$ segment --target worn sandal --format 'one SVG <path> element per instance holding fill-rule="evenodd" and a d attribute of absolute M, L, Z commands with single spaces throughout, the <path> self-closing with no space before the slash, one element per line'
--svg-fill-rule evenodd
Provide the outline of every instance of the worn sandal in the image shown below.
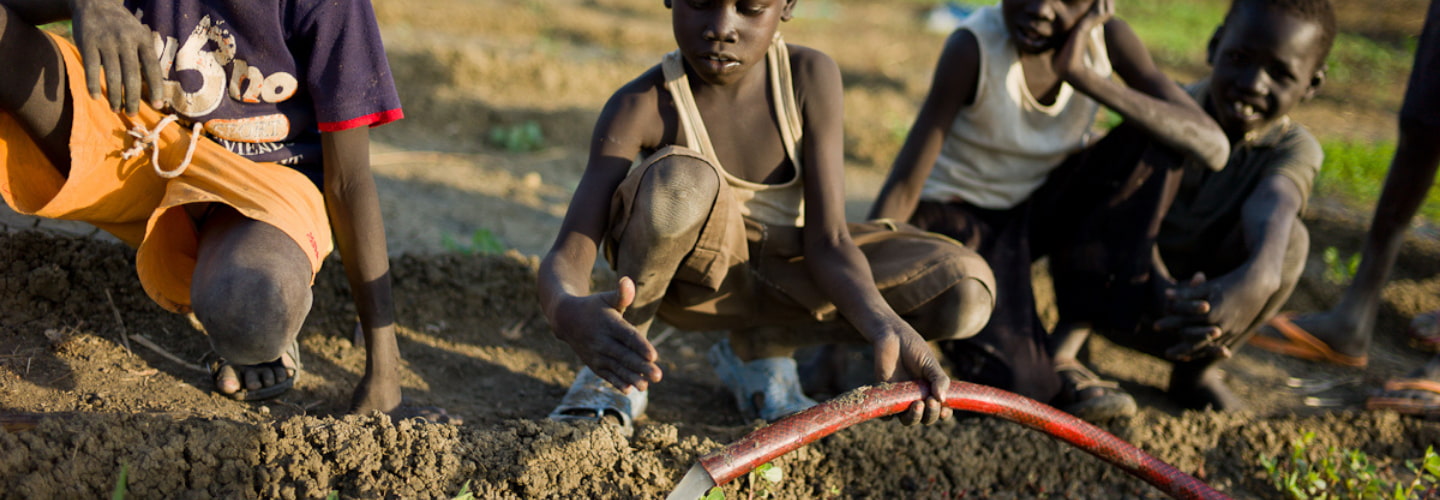
<path fill-rule="evenodd" d="M 300 378 L 303 371 L 303 366 L 299 352 L 298 341 L 292 340 L 290 345 L 280 358 L 269 362 L 252 365 L 235 365 L 230 363 L 222 358 L 217 358 L 209 364 L 210 375 L 218 393 L 219 380 L 225 368 L 229 367 L 236 377 L 241 379 L 241 388 L 232 394 L 219 393 L 231 399 L 242 401 L 255 401 L 273 398 L 291 389 Z M 237 368 L 241 366 L 277 368 L 282 367 L 287 369 L 289 377 L 274 384 L 254 390 L 244 389 L 244 382 Z M 284 363 L 287 357 L 291 360 L 290 364 Z"/>
<path fill-rule="evenodd" d="M 719 342 L 710 349 L 707 356 L 721 381 L 730 389 L 741 412 L 748 418 L 760 418 L 771 422 L 813 406 L 818 403 L 805 395 L 800 384 L 796 361 L 791 357 L 779 357 L 758 359 L 747 362 L 741 361 L 733 352 L 727 339 Z"/>
<path fill-rule="evenodd" d="M 1103 379 L 1079 362 L 1073 360 L 1057 364 L 1056 371 L 1062 382 L 1062 400 L 1067 401 L 1060 409 L 1088 422 L 1102 422 L 1122 417 L 1133 416 L 1138 410 L 1136 402 L 1132 396 L 1121 389 L 1117 383 Z"/>
<path fill-rule="evenodd" d="M 635 420 L 644 413 L 648 404 L 648 391 L 632 390 L 627 394 L 623 393 L 602 378 L 587 366 L 582 368 L 560 403 L 547 417 L 552 421 L 602 421 L 608 418 L 618 423 L 626 436 L 633 434 Z"/>

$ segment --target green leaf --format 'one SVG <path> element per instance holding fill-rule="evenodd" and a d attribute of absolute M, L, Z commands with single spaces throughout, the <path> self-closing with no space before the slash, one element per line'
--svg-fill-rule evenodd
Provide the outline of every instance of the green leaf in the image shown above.
<path fill-rule="evenodd" d="M 469 489 L 470 484 L 470 480 L 466 480 L 462 485 L 460 490 L 455 497 L 452 498 L 452 500 L 474 500 L 474 494 Z"/>
<path fill-rule="evenodd" d="M 128 473 L 128 463 L 122 462 L 118 478 L 117 479 L 111 496 L 112 500 L 124 500 L 127 493 Z"/>
<path fill-rule="evenodd" d="M 761 478 L 771 483 L 780 483 L 784 478 L 783 470 L 779 467 L 769 463 L 766 463 L 755 470 Z"/>
<path fill-rule="evenodd" d="M 707 493 L 701 500 L 725 500 L 725 495 L 723 490 L 717 486 L 718 487 L 712 487 Z"/>

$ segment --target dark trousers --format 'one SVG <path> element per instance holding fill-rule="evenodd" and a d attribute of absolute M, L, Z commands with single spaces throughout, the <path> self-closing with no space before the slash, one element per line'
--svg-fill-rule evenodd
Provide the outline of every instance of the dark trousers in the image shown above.
<path fill-rule="evenodd" d="M 1090 286 L 1148 281 L 1149 258 L 1160 222 L 1178 187 L 1183 157 L 1157 144 L 1138 128 L 1122 124 L 1099 142 L 1066 159 L 1028 200 L 1008 210 L 989 210 L 961 202 L 921 202 L 910 222 L 925 230 L 947 235 L 981 254 L 996 276 L 996 306 L 988 325 L 972 338 L 940 342 L 957 378 L 1012 391 L 1043 402 L 1052 401 L 1061 388 L 1047 346 L 1048 333 L 1038 319 L 1031 279 L 1033 261 L 1047 255 L 1063 272 L 1057 279 L 1057 296 L 1065 283 L 1068 292 Z M 1064 306 L 1069 297 L 1058 299 Z"/>

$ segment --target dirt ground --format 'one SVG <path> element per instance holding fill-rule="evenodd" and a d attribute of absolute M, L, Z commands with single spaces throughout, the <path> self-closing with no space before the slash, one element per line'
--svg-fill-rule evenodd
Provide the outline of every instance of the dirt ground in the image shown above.
<path fill-rule="evenodd" d="M 666 379 L 652 390 L 650 408 L 629 439 L 608 426 L 556 424 L 544 420 L 578 369 L 576 358 L 550 334 L 534 298 L 534 273 L 578 181 L 594 116 L 610 92 L 649 66 L 672 46 L 667 10 L 654 0 L 437 0 L 425 3 L 374 1 L 408 118 L 377 130 L 372 151 L 386 213 L 407 398 L 411 404 L 440 406 L 465 419 L 461 426 L 343 414 L 365 356 L 349 339 L 354 313 L 340 264 L 332 258 L 316 281 L 314 309 L 300 337 L 306 373 L 296 389 L 269 403 L 239 403 L 214 395 L 201 364 L 209 345 L 184 317 L 166 313 L 144 296 L 133 273 L 133 251 L 88 227 L 0 215 L 0 415 L 31 415 L 35 426 L 0 434 L 0 498 L 90 498 L 109 495 L 123 469 L 131 498 L 364 498 L 450 497 L 465 485 L 480 498 L 663 497 L 697 458 L 758 426 L 742 418 L 702 357 L 718 332 L 657 334 Z M 1409 241 L 1385 297 L 1370 367 L 1362 371 L 1319 366 L 1245 349 L 1227 367 L 1231 381 L 1254 408 L 1239 414 L 1180 412 L 1160 396 L 1168 371 L 1162 362 L 1098 341 L 1092 347 L 1101 375 L 1120 381 L 1143 405 L 1139 417 L 1108 425 L 1110 431 L 1237 498 L 1273 498 L 1258 457 L 1278 455 L 1305 430 L 1317 433 L 1316 445 L 1356 448 L 1389 465 L 1418 457 L 1440 438 L 1440 424 L 1358 409 L 1369 389 L 1424 362 L 1399 339 L 1410 315 L 1440 307 L 1440 242 L 1418 236 Z M 905 428 L 891 421 L 864 423 L 781 458 L 780 498 L 1151 498 L 1160 492 L 1073 448 L 1008 422 L 970 416 L 928 428 Z M 806 0 L 785 33 L 790 41 L 820 48 L 839 60 L 846 80 L 849 214 L 862 216 L 924 93 L 944 34 L 925 32 L 919 3 Z M 1359 248 L 1367 215 L 1318 199 L 1305 217 L 1312 233 L 1312 263 L 1288 309 L 1307 312 L 1333 305 L 1340 287 L 1322 279 L 1320 250 L 1333 246 L 1348 254 Z M 1394 107 L 1357 107 L 1331 96 L 1312 103 L 1297 118 L 1323 137 L 1393 138 Z M 1393 38 L 1419 32 L 1419 16 L 1377 18 L 1342 8 L 1342 28 Z M 488 141 L 490 131 L 531 122 L 542 127 L 546 147 L 538 152 L 509 151 Z M 491 230 L 512 251 L 495 255 L 469 255 L 444 241 L 466 242 L 479 229 Z M 1334 390 L 1306 395 L 1286 387 L 1289 378 L 1340 382 Z M 1424 0 L 1385 0 L 1390 8 L 1422 12 Z M 739 480 L 726 488 L 731 499 L 754 491 Z"/>

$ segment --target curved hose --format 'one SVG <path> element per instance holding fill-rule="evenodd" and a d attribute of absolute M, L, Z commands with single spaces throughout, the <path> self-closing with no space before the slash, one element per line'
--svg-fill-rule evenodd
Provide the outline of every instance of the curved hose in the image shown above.
<path fill-rule="evenodd" d="M 1195 478 L 1156 458 L 1104 430 L 1054 408 L 1016 394 L 991 387 L 955 381 L 947 393 L 946 405 L 951 408 L 996 416 L 1041 431 L 1121 468 L 1153 485 L 1175 499 L 1224 499 L 1229 498 Z M 702 457 L 699 464 L 717 484 L 724 484 L 777 457 L 849 426 L 871 419 L 898 413 L 925 395 L 917 382 L 907 382 L 861 388 L 775 422 L 722 449 Z"/>

